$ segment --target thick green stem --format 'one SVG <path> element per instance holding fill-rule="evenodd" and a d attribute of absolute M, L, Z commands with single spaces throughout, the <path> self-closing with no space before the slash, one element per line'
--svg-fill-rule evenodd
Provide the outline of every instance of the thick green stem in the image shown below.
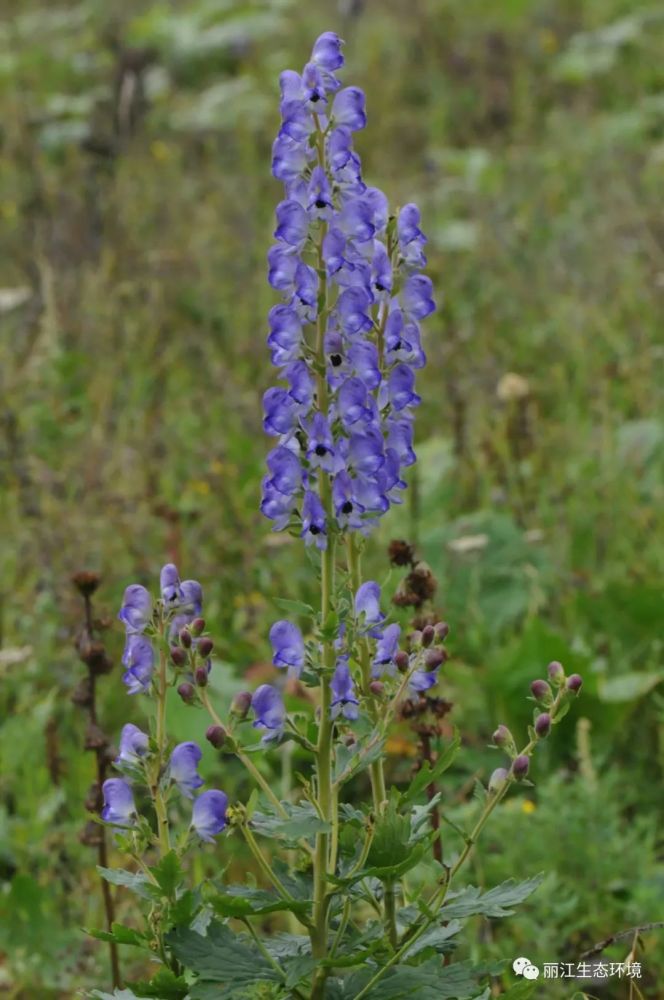
<path fill-rule="evenodd" d="M 385 921 L 387 936 L 394 951 L 398 946 L 398 940 L 396 920 L 396 908 L 395 883 L 387 880 L 384 884 L 384 891 L 385 895 L 384 899 Z"/>

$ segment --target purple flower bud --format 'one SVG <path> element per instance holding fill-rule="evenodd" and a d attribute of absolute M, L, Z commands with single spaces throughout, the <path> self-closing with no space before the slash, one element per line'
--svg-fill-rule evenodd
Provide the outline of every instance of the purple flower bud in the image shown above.
<path fill-rule="evenodd" d="M 444 650 L 437 647 L 434 647 L 427 650 L 424 656 L 424 663 L 426 670 L 430 671 L 436 669 L 447 660 L 447 655 Z"/>
<path fill-rule="evenodd" d="M 370 692 L 375 696 L 379 697 L 383 695 L 385 691 L 385 686 L 382 682 L 377 680 L 370 681 L 369 688 Z"/>
<path fill-rule="evenodd" d="M 230 708 L 230 713 L 237 718 L 241 720 L 246 718 L 252 703 L 252 696 L 250 692 L 246 691 L 241 691 L 233 697 Z"/>
<path fill-rule="evenodd" d="M 171 606 L 181 603 L 183 596 L 181 584 L 177 568 L 174 564 L 167 564 L 163 566 L 160 575 L 160 586 L 162 598 L 166 606 Z"/>
<path fill-rule="evenodd" d="M 543 739 L 549 735 L 551 728 L 551 716 L 547 713 L 542 713 L 537 716 L 534 725 L 535 732 L 539 739 Z"/>
<path fill-rule="evenodd" d="M 557 686 L 561 686 L 564 682 L 565 677 L 563 665 L 557 661 L 552 661 L 548 666 L 548 674 L 551 681 Z"/>
<path fill-rule="evenodd" d="M 207 686 L 209 679 L 209 661 L 207 661 L 205 665 L 200 665 L 196 667 L 194 674 L 195 682 L 198 687 L 203 687 Z"/>
<path fill-rule="evenodd" d="M 103 820 L 114 825 L 126 827 L 134 824 L 136 813 L 132 790 L 128 782 L 120 778 L 106 779 L 102 786 L 104 805 L 101 816 Z"/>
<path fill-rule="evenodd" d="M 489 780 L 488 789 L 490 793 L 498 793 L 504 786 L 509 777 L 509 772 L 504 768 L 500 767 L 494 770 Z"/>
<path fill-rule="evenodd" d="M 286 715 L 285 709 L 281 695 L 277 689 L 271 685 L 263 684 L 253 694 L 251 706 L 255 714 L 254 727 L 266 730 L 261 742 L 266 743 L 277 740 L 281 737 L 285 725 Z"/>
<path fill-rule="evenodd" d="M 185 742 L 176 746 L 172 752 L 169 764 L 169 776 L 184 796 L 188 798 L 193 798 L 193 794 L 196 789 L 202 786 L 203 782 L 197 771 L 198 764 L 202 757 L 202 751 L 195 742 Z"/>
<path fill-rule="evenodd" d="M 515 746 L 513 737 L 509 729 L 505 725 L 500 724 L 493 734 L 492 739 L 494 745 L 502 749 L 510 750 L 514 750 Z"/>
<path fill-rule="evenodd" d="M 449 625 L 445 622 L 438 622 L 434 627 L 436 637 L 436 641 L 441 642 L 445 641 L 449 633 Z"/>
<path fill-rule="evenodd" d="M 194 702 L 196 695 L 195 687 L 189 682 L 184 682 L 178 686 L 177 693 L 185 704 L 191 704 Z"/>
<path fill-rule="evenodd" d="M 211 745 L 217 749 L 220 749 L 225 743 L 227 733 L 223 726 L 216 724 L 208 727 L 205 734 L 205 738 Z"/>
<path fill-rule="evenodd" d="M 208 637 L 201 637 L 198 642 L 197 650 L 200 656 L 204 658 L 208 657 L 214 648 L 214 644 L 212 639 Z"/>
<path fill-rule="evenodd" d="M 123 728 L 121 733 L 119 753 L 118 757 L 115 759 L 115 763 L 137 764 L 142 756 L 144 756 L 148 749 L 148 736 L 134 724 L 128 723 Z"/>
<path fill-rule="evenodd" d="M 269 633 L 269 637 L 273 650 L 273 662 L 276 667 L 288 669 L 289 675 L 299 678 L 305 662 L 305 648 L 303 636 L 299 628 L 294 624 L 286 620 L 280 620 L 273 624 Z"/>
<path fill-rule="evenodd" d="M 182 628 L 179 633 L 179 639 L 182 645 L 186 649 L 191 648 L 192 644 L 192 636 L 190 630 L 187 628 Z"/>
<path fill-rule="evenodd" d="M 567 678 L 566 686 L 569 691 L 576 695 L 580 690 L 583 683 L 582 677 L 578 674 L 574 673 Z"/>
<path fill-rule="evenodd" d="M 187 661 L 187 655 L 185 650 L 180 646 L 172 646 L 170 649 L 170 656 L 173 663 L 176 667 L 183 667 Z"/>
<path fill-rule="evenodd" d="M 192 813 L 192 827 L 203 841 L 212 843 L 215 836 L 222 832 L 226 824 L 226 815 L 228 804 L 228 798 L 224 792 L 217 790 L 210 790 L 202 793 L 194 802 Z"/>
<path fill-rule="evenodd" d="M 124 593 L 122 606 L 117 616 L 124 624 L 128 634 L 143 632 L 150 620 L 152 613 L 152 598 L 146 588 L 138 584 L 134 584 L 127 587 Z"/>
<path fill-rule="evenodd" d="M 434 640 L 435 636 L 435 632 L 433 626 L 429 624 L 424 627 L 421 633 L 420 642 L 423 647 L 429 647 Z"/>
<path fill-rule="evenodd" d="M 400 649 L 395 655 L 394 660 L 397 670 L 401 673 L 405 673 L 409 670 L 410 660 L 408 653 Z"/>
<path fill-rule="evenodd" d="M 516 780 L 521 780 L 525 778 L 529 771 L 530 762 L 528 756 L 523 754 L 516 757 L 513 762 L 511 770 L 513 775 Z"/>
<path fill-rule="evenodd" d="M 202 617 L 196 617 L 191 623 L 190 627 L 192 635 L 196 637 L 200 636 L 204 632 L 206 623 Z"/>
<path fill-rule="evenodd" d="M 545 704 L 546 705 L 550 705 L 553 700 L 553 694 L 550 685 L 545 681 L 541 679 L 537 679 L 532 682 L 530 687 L 533 696 L 536 700 Z"/>

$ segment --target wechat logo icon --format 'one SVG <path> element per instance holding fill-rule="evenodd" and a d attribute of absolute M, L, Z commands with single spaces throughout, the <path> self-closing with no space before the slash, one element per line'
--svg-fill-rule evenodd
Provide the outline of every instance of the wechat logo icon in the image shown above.
<path fill-rule="evenodd" d="M 515 974 L 529 980 L 536 980 L 539 976 L 539 968 L 530 962 L 530 960 L 526 957 L 520 957 L 514 960 L 512 967 Z"/>

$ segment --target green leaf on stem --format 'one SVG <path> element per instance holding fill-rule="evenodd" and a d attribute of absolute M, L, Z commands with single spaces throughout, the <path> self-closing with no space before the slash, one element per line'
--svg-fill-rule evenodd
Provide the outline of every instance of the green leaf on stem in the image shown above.
<path fill-rule="evenodd" d="M 293 804 L 286 802 L 282 804 L 287 813 L 287 818 L 275 814 L 266 812 L 261 813 L 255 812 L 251 821 L 251 827 L 253 831 L 264 836 L 296 843 L 299 839 L 314 836 L 318 833 L 330 832 L 331 828 L 330 824 L 322 820 L 312 805 L 308 803 L 300 804 Z"/>
<path fill-rule="evenodd" d="M 449 950 L 449 941 L 463 929 L 463 923 L 457 920 L 453 920 L 444 925 L 434 926 L 430 928 L 412 943 L 412 944 L 404 953 L 404 957 L 412 958 L 429 948 L 439 952 L 444 952 Z"/>
<path fill-rule="evenodd" d="M 231 996 L 238 988 L 261 982 L 279 982 L 280 978 L 276 970 L 258 952 L 250 938 L 232 933 L 226 926 L 215 921 L 209 925 L 205 936 L 184 928 L 176 929 L 167 936 L 167 941 L 179 961 L 198 975 L 205 981 L 217 984 L 216 1000 Z M 204 995 L 192 991 L 192 997 Z M 227 988 L 223 991 L 219 989 L 219 983 Z"/>
<path fill-rule="evenodd" d="M 366 1000 L 403 1000 L 414 997 L 420 1000 L 468 1000 L 478 991 L 477 974 L 470 963 L 456 963 L 445 967 L 437 957 L 417 966 L 396 965 L 388 970 L 378 982 L 365 994 Z M 369 967 L 352 975 L 345 983 L 344 996 L 345 1000 L 353 1000 L 375 975 L 378 969 Z"/>
<path fill-rule="evenodd" d="M 214 897 L 210 902 L 218 916 L 239 918 L 266 914 L 279 911 L 306 912 L 310 907 L 310 900 L 297 900 L 292 902 L 283 899 L 275 893 L 261 889 L 238 885 L 225 887 L 225 891 Z"/>
<path fill-rule="evenodd" d="M 129 986 L 136 991 L 138 996 L 158 1000 L 184 1000 L 188 993 L 189 987 L 184 977 L 176 976 L 170 969 L 162 968 L 149 980 L 130 982 Z"/>
<path fill-rule="evenodd" d="M 87 930 L 86 933 L 98 940 L 106 942 L 112 942 L 146 948 L 147 944 L 146 936 L 142 933 L 119 923 L 112 923 L 111 932 L 103 930 Z"/>
<path fill-rule="evenodd" d="M 156 866 L 150 869 L 151 872 L 166 897 L 172 897 L 183 876 L 182 868 L 177 854 L 173 849 L 164 856 Z"/>
<path fill-rule="evenodd" d="M 159 888 L 152 883 L 143 873 L 136 873 L 121 869 L 111 869 L 97 866 L 97 870 L 102 877 L 111 884 L 127 888 L 141 897 L 147 899 L 153 900 L 161 895 Z"/>
<path fill-rule="evenodd" d="M 335 762 L 333 774 L 333 783 L 341 786 L 381 757 L 383 752 L 385 740 L 374 731 L 367 738 L 359 740 L 349 748 L 340 743 L 335 750 Z"/>
<path fill-rule="evenodd" d="M 447 745 L 432 766 L 429 762 L 425 761 L 420 769 L 413 778 L 408 788 L 401 793 L 400 802 L 401 806 L 414 802 L 419 797 L 425 793 L 427 788 L 430 784 L 435 783 L 454 761 L 460 749 L 461 743 L 459 733 L 455 730 L 453 738 Z"/>
<path fill-rule="evenodd" d="M 300 601 L 280 598 L 274 600 L 274 602 L 278 608 L 291 614 L 300 615 L 311 618 L 315 617 L 315 611 L 310 605 Z"/>
<path fill-rule="evenodd" d="M 539 886 L 544 878 L 544 874 L 539 874 L 520 883 L 510 879 L 484 893 L 477 887 L 469 886 L 456 893 L 450 892 L 447 901 L 440 911 L 441 918 L 445 920 L 460 919 L 479 914 L 488 917 L 500 918 L 511 915 L 514 911 L 513 907 L 527 899 Z"/>

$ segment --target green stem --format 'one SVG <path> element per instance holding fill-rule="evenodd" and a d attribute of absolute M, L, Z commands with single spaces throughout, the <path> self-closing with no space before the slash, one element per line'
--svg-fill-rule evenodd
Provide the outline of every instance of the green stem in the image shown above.
<path fill-rule="evenodd" d="M 295 900 L 285 887 L 271 867 L 259 847 L 251 831 L 245 823 L 239 827 L 251 851 L 261 870 L 285 901 L 293 903 Z"/>
<path fill-rule="evenodd" d="M 166 855 L 170 850 L 170 840 L 166 804 L 160 785 L 160 777 L 165 765 L 166 743 L 166 705 L 167 683 L 167 662 L 164 650 L 160 647 L 160 659 L 158 681 L 158 689 L 156 731 L 157 754 L 156 767 L 152 787 L 158 830 L 158 837 L 161 855 Z"/>
<path fill-rule="evenodd" d="M 257 948 L 269 964 L 274 968 L 282 982 L 286 983 L 286 976 L 281 967 L 267 949 L 263 943 L 248 919 L 243 917 L 242 921 L 251 935 Z M 290 988 L 291 995 L 299 1000 L 304 1000 L 304 995 L 294 987 Z"/>
<path fill-rule="evenodd" d="M 396 950 L 398 946 L 398 940 L 396 920 L 396 908 L 395 885 L 393 881 L 385 881 L 384 886 L 384 891 L 385 895 L 384 899 L 385 923 L 388 939 L 393 950 Z"/>

